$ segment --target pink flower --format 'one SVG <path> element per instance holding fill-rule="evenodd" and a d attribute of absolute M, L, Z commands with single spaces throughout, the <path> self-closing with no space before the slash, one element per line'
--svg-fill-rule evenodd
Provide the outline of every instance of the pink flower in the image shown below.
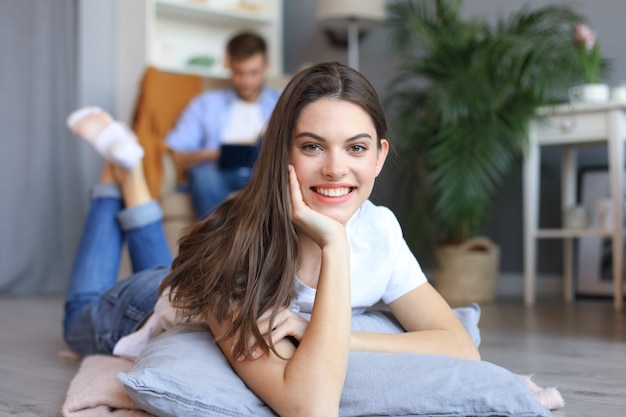
<path fill-rule="evenodd" d="M 595 32 L 590 29 L 587 25 L 583 24 L 579 24 L 575 27 L 574 36 L 574 41 L 576 45 L 584 45 L 589 52 L 594 46 L 596 41 L 596 36 Z"/>
<path fill-rule="evenodd" d="M 575 26 L 573 39 L 575 47 L 574 58 L 582 73 L 585 81 L 588 83 L 597 83 L 603 71 L 603 62 L 600 50 L 600 45 L 596 38 L 596 34 L 585 24 L 582 23 Z"/>

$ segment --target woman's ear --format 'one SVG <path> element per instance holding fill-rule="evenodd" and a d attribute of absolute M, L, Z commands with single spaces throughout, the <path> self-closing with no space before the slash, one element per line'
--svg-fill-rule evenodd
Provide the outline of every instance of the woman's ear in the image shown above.
<path fill-rule="evenodd" d="M 378 150 L 377 155 L 376 172 L 376 176 L 378 176 L 382 170 L 383 167 L 387 157 L 389 150 L 389 143 L 387 139 L 381 139 L 380 142 L 380 147 Z"/>

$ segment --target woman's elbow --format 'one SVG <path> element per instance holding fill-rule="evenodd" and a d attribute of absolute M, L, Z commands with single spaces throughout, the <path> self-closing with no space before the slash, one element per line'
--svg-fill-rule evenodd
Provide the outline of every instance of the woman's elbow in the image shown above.
<path fill-rule="evenodd" d="M 315 399 L 311 398 L 312 401 L 308 401 L 305 403 L 300 403 L 291 405 L 288 410 L 278 413 L 282 416 L 287 417 L 338 417 L 338 406 L 333 405 L 331 406 L 327 404 L 327 402 L 319 398 Z"/>
<path fill-rule="evenodd" d="M 467 334 L 459 335 L 459 343 L 458 356 L 465 359 L 474 360 L 481 360 L 481 356 L 477 347 L 472 340 Z"/>
<path fill-rule="evenodd" d="M 455 329 L 453 330 L 448 330 L 447 347 L 444 354 L 451 356 L 469 360 L 481 360 L 481 357 L 477 347 L 467 332 L 463 329 Z"/>
<path fill-rule="evenodd" d="M 340 395 L 318 392 L 316 393 L 312 390 L 306 393 L 292 393 L 283 397 L 283 402 L 276 411 L 280 416 L 289 417 L 338 417 L 339 409 Z"/>
<path fill-rule="evenodd" d="M 481 357 L 479 352 L 477 348 L 473 344 L 467 348 L 465 354 L 466 359 L 475 360 L 481 361 Z"/>

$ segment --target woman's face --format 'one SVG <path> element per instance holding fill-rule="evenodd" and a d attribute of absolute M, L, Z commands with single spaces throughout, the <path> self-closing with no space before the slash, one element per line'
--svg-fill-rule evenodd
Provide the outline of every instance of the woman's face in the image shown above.
<path fill-rule="evenodd" d="M 359 106 L 348 101 L 331 98 L 323 98 L 309 104 L 303 108 L 295 126 L 293 143 L 290 152 L 290 163 L 294 166 L 300 185 L 304 201 L 309 207 L 338 221 L 345 224 L 371 194 L 375 180 L 382 168 L 388 152 L 389 145 L 386 139 L 381 139 L 381 149 L 378 148 L 376 130 L 368 114 Z"/>

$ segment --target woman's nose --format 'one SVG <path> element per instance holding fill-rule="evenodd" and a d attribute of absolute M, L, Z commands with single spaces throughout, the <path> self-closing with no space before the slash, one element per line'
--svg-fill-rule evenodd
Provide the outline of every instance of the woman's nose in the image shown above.
<path fill-rule="evenodd" d="M 341 178 L 346 175 L 348 171 L 348 167 L 346 159 L 344 154 L 340 151 L 331 151 L 327 153 L 327 154 L 322 172 L 323 175 L 329 178 L 333 179 L 337 179 Z"/>

